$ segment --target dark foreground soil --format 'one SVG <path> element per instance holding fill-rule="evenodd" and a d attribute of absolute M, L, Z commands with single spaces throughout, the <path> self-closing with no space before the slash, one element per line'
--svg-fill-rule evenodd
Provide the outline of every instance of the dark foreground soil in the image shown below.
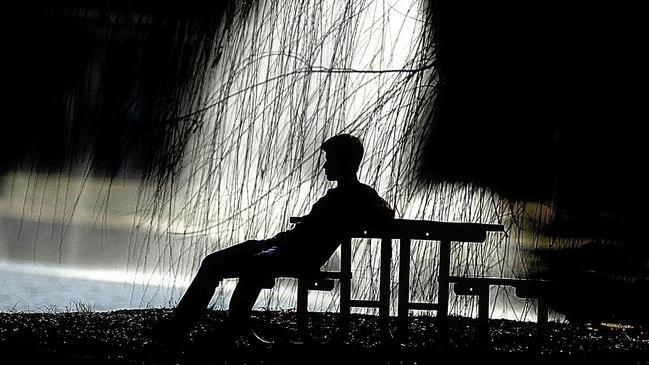
<path fill-rule="evenodd" d="M 156 321 L 168 316 L 171 311 L 164 309 L 148 309 L 107 312 L 37 313 L 0 313 L 0 364 L 51 363 L 78 364 L 345 364 L 367 363 L 372 364 L 466 363 L 567 364 L 579 363 L 634 364 L 649 364 L 649 329 L 640 327 L 611 328 L 607 326 L 591 327 L 578 327 L 560 323 L 550 323 L 546 337 L 539 341 L 535 336 L 535 323 L 498 320 L 490 321 L 490 342 L 486 345 L 479 345 L 474 336 L 475 320 L 464 318 L 450 318 L 450 343 L 442 344 L 436 341 L 435 319 L 430 317 L 414 317 L 411 324 L 409 340 L 403 345 L 395 342 L 382 343 L 375 316 L 353 315 L 350 335 L 340 342 L 333 340 L 337 334 L 336 314 L 311 314 L 310 329 L 312 341 L 298 343 L 294 312 L 263 311 L 255 313 L 254 321 L 258 331 L 277 343 L 268 347 L 253 346 L 243 339 L 239 339 L 234 346 L 223 346 L 219 338 L 223 335 L 219 329 L 226 315 L 220 311 L 211 311 L 192 334 L 188 343 L 177 348 L 162 347 L 151 342 L 151 330 Z"/>

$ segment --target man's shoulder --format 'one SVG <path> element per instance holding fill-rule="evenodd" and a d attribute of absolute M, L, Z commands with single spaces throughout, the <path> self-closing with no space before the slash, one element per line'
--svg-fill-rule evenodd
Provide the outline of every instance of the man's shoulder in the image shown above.
<path fill-rule="evenodd" d="M 346 188 L 337 187 L 333 189 L 329 189 L 329 191 L 335 190 L 337 192 L 346 192 L 354 194 L 373 195 L 378 195 L 375 189 L 369 185 L 359 182 L 358 183 L 351 185 L 344 187 Z"/>
<path fill-rule="evenodd" d="M 369 200 L 373 201 L 381 198 L 374 188 L 368 185 L 359 182 L 358 184 L 351 185 L 343 187 L 337 187 L 329 189 L 324 197 L 320 199 L 325 201 L 332 200 L 338 201 L 338 200 L 351 202 L 360 200 L 364 201 Z"/>
<path fill-rule="evenodd" d="M 319 202 L 326 203 L 324 202 L 343 201 L 350 203 L 355 204 L 364 202 L 373 204 L 377 202 L 385 202 L 385 201 L 372 186 L 359 182 L 352 185 L 347 185 L 343 187 L 337 187 L 328 189 L 326 195 L 319 199 Z"/>
<path fill-rule="evenodd" d="M 366 184 L 360 183 L 359 190 L 361 195 L 362 195 L 373 200 L 380 200 L 382 201 L 383 199 L 375 189 L 371 186 Z"/>

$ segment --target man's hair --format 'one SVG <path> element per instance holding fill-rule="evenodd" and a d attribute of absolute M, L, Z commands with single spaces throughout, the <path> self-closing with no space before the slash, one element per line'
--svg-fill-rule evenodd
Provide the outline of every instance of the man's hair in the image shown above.
<path fill-rule="evenodd" d="M 337 161 L 342 166 L 350 169 L 355 172 L 357 171 L 360 165 L 364 151 L 363 146 L 359 138 L 348 134 L 341 134 L 331 137 L 322 144 L 321 149 L 328 153 L 330 159 Z"/>

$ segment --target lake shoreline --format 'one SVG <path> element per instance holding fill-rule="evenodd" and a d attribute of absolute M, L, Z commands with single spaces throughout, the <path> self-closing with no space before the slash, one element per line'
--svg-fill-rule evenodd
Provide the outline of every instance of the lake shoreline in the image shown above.
<path fill-rule="evenodd" d="M 341 344 L 332 340 L 337 334 L 337 313 L 313 313 L 310 318 L 310 334 L 313 341 L 296 345 L 297 336 L 295 311 L 254 311 L 253 322 L 259 333 L 276 341 L 275 345 L 268 348 L 256 348 L 240 338 L 232 348 L 222 348 L 218 339 L 222 322 L 226 317 L 226 311 L 210 311 L 191 334 L 190 341 L 177 349 L 161 348 L 151 342 L 151 331 L 156 322 L 171 315 L 170 309 L 130 309 L 107 312 L 88 311 L 57 313 L 0 313 L 0 352 L 4 358 L 22 359 L 16 363 L 41 363 L 47 361 L 61 361 L 68 364 L 184 364 L 243 363 L 286 364 L 315 363 L 331 364 L 356 363 L 439 363 L 440 356 L 453 363 L 472 363 L 477 360 L 520 364 L 535 363 L 604 363 L 649 364 L 649 329 L 642 327 L 573 326 L 569 324 L 553 322 L 549 323 L 547 335 L 541 342 L 536 339 L 536 323 L 505 320 L 490 320 L 490 343 L 482 347 L 476 340 L 474 319 L 459 317 L 449 317 L 450 344 L 442 347 L 436 340 L 435 317 L 412 317 L 408 342 L 404 344 L 384 344 L 380 338 L 377 317 L 366 315 L 353 315 L 349 335 Z"/>

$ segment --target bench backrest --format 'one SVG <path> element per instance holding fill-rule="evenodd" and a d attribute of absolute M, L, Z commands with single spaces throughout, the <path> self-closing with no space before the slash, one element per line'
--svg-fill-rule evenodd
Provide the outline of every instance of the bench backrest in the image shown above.
<path fill-rule="evenodd" d="M 389 224 L 384 227 L 372 227 L 362 228 L 351 234 L 351 238 L 378 238 L 401 239 L 431 240 L 446 241 L 471 242 L 483 242 L 486 238 L 486 233 L 491 232 L 504 231 L 503 225 L 495 224 L 464 223 L 460 222 L 449 222 L 403 219 L 394 218 Z M 298 223 L 302 217 L 291 217 L 290 223 Z"/>

